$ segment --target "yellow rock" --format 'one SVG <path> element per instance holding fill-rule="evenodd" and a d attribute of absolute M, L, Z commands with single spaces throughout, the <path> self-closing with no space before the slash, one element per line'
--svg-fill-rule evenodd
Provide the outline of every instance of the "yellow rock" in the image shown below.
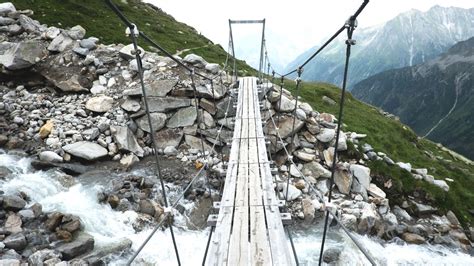
<path fill-rule="evenodd" d="M 200 169 L 204 166 L 204 164 L 200 162 L 196 162 L 195 164 L 195 168 L 199 170 Z"/>
<path fill-rule="evenodd" d="M 46 138 L 51 132 L 54 126 L 52 120 L 48 120 L 40 129 L 39 133 L 41 138 Z"/>

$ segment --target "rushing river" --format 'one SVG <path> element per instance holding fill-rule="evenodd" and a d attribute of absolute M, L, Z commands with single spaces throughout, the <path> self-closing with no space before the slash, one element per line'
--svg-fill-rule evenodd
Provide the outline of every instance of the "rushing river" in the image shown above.
<path fill-rule="evenodd" d="M 107 204 L 99 204 L 97 196 L 104 186 L 104 181 L 112 179 L 114 175 L 109 175 L 102 180 L 90 179 L 78 179 L 79 183 L 67 188 L 55 177 L 54 171 L 35 171 L 30 166 L 30 159 L 9 155 L 0 150 L 0 166 L 6 167 L 13 172 L 6 180 L 0 180 L 0 190 L 7 194 L 13 194 L 23 190 L 33 202 L 39 202 L 43 207 L 43 212 L 51 212 L 56 211 L 73 214 L 80 217 L 87 233 L 95 237 L 96 249 L 128 237 L 132 242 L 132 249 L 136 250 L 151 232 L 152 228 L 136 233 L 132 225 L 139 215 L 133 211 L 121 212 L 115 211 Z M 401 245 L 394 243 L 382 244 L 374 239 L 363 236 L 356 236 L 359 240 L 371 253 L 380 265 L 474 265 L 474 258 L 464 253 L 449 250 L 444 247 L 428 245 Z M 200 265 L 204 254 L 209 231 L 208 229 L 192 230 L 187 227 L 190 223 L 187 214 L 195 207 L 195 203 L 184 201 L 184 215 L 175 210 L 175 233 L 181 259 L 182 265 Z M 169 231 L 158 230 L 147 246 L 143 250 L 136 260 L 137 265 L 141 264 L 176 265 L 176 259 Z M 321 238 L 321 226 L 315 226 L 314 229 L 298 229 L 292 228 L 292 232 L 298 257 L 301 265 L 317 265 Z M 369 263 L 357 249 L 350 239 L 339 232 L 331 229 L 326 247 L 339 247 L 342 251 L 339 262 L 340 265 L 368 265 Z M 112 257 L 110 264 L 117 265 L 124 265 L 131 254 L 127 253 L 120 256 Z M 176 197 L 179 193 L 179 189 L 171 185 L 170 197 Z M 135 174 L 145 173 L 138 170 Z"/>

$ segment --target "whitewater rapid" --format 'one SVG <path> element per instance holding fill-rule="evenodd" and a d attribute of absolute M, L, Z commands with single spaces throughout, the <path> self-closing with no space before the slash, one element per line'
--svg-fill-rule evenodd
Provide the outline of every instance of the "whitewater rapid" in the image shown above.
<path fill-rule="evenodd" d="M 88 182 L 76 184 L 70 187 L 65 187 L 56 179 L 54 171 L 37 171 L 32 169 L 30 165 L 31 159 L 8 155 L 0 150 L 0 166 L 10 169 L 13 173 L 4 180 L 0 180 L 0 190 L 8 195 L 23 191 L 29 196 L 32 202 L 39 202 L 43 207 L 43 212 L 51 212 L 56 211 L 73 214 L 79 216 L 84 226 L 84 230 L 95 238 L 97 248 L 128 238 L 132 241 L 132 249 L 136 251 L 153 229 L 149 228 L 136 233 L 133 225 L 139 215 L 133 211 L 121 212 L 113 210 L 108 204 L 100 204 L 97 195 L 103 190 L 103 186 L 97 182 Z M 394 243 L 382 244 L 374 239 L 364 236 L 357 236 L 360 242 L 369 250 L 379 264 L 384 265 L 474 265 L 474 258 L 464 253 L 449 250 L 442 246 L 422 245 L 401 245 Z M 175 233 L 182 265 L 201 265 L 209 232 L 207 228 L 199 230 L 192 230 L 187 227 L 188 221 L 187 213 L 197 206 L 190 201 L 183 201 L 185 212 L 181 214 L 175 210 Z M 176 265 L 176 259 L 169 231 L 158 230 L 154 236 L 140 254 L 135 261 L 137 265 L 147 264 L 162 265 Z M 317 265 L 321 238 L 320 225 L 309 229 L 298 229 L 292 228 L 292 232 L 298 257 L 301 265 Z M 347 236 L 331 228 L 326 247 L 339 247 L 342 251 L 338 265 L 368 265 L 368 262 Z M 112 257 L 109 265 L 124 265 L 131 254 L 127 253 Z M 180 190 L 170 184 L 172 197 L 176 197 Z M 115 177 L 111 174 L 104 178 L 109 180 Z"/>

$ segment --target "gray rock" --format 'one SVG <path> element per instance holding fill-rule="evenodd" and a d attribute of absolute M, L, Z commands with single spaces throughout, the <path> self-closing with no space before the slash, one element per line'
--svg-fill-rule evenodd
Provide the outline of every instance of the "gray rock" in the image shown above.
<path fill-rule="evenodd" d="M 30 265 L 43 265 L 45 261 L 56 258 L 61 259 L 62 255 L 58 252 L 54 250 L 47 249 L 43 249 L 37 251 L 28 257 L 28 261 Z"/>
<path fill-rule="evenodd" d="M 6 177 L 7 176 L 13 172 L 9 169 L 3 166 L 0 166 L 0 179 L 2 179 Z"/>
<path fill-rule="evenodd" d="M 178 110 L 168 121 L 166 126 L 169 128 L 173 128 L 184 127 L 193 125 L 196 120 L 197 116 L 196 108 L 193 106 L 185 108 L 183 108 Z"/>
<path fill-rule="evenodd" d="M 287 96 L 283 95 L 281 97 L 274 105 L 275 110 L 281 112 L 291 112 L 295 109 L 296 101 L 294 100 L 290 100 Z"/>
<path fill-rule="evenodd" d="M 75 40 L 79 40 L 83 39 L 86 33 L 86 31 L 82 26 L 78 25 L 75 26 L 68 30 L 66 32 L 70 38 L 74 39 Z"/>
<path fill-rule="evenodd" d="M 22 232 L 22 220 L 20 215 L 14 213 L 10 213 L 7 218 L 5 222 L 5 227 L 4 227 L 6 231 L 13 234 L 16 233 Z"/>
<path fill-rule="evenodd" d="M 212 63 L 208 63 L 207 65 L 206 63 L 205 69 L 209 72 L 213 74 L 218 74 L 220 71 L 221 70 L 219 64 Z"/>
<path fill-rule="evenodd" d="M 289 183 L 288 189 L 288 193 L 286 187 L 287 189 L 286 183 L 283 184 L 283 189 L 282 194 L 283 198 L 285 198 L 287 193 L 288 195 L 288 201 L 293 201 L 295 200 L 302 195 L 302 191 L 296 188 L 294 185 L 290 184 Z"/>
<path fill-rule="evenodd" d="M 217 108 L 214 102 L 211 102 L 210 100 L 203 98 L 199 100 L 201 101 L 200 102 L 199 106 L 211 114 L 214 115 L 216 114 Z"/>
<path fill-rule="evenodd" d="M 17 196 L 12 195 L 10 196 L 4 196 L 3 199 L 3 208 L 7 210 L 18 211 L 22 209 L 26 206 L 26 201 L 21 198 Z"/>
<path fill-rule="evenodd" d="M 71 144 L 67 145 L 62 147 L 64 151 L 74 156 L 88 160 L 94 160 L 107 156 L 108 152 L 107 149 L 106 149 L 98 144 L 86 141 L 82 141 Z"/>
<path fill-rule="evenodd" d="M 331 176 L 331 172 L 322 166 L 320 163 L 316 162 L 312 162 L 304 164 L 303 169 L 303 174 L 308 175 L 306 176 L 311 176 L 315 178 L 328 178 Z"/>
<path fill-rule="evenodd" d="M 183 60 L 185 62 L 193 65 L 199 68 L 204 68 L 208 63 L 200 56 L 193 54 L 189 54 L 185 56 Z"/>
<path fill-rule="evenodd" d="M 17 22 L 14 19 L 6 17 L 1 17 L 0 15 L 0 26 L 5 26 L 14 24 Z"/>
<path fill-rule="evenodd" d="M 315 212 L 316 210 L 315 205 L 314 205 L 312 200 L 307 198 L 304 198 L 302 201 L 302 206 L 304 217 L 305 223 L 308 224 L 312 223 L 315 217 Z"/>
<path fill-rule="evenodd" d="M 190 135 L 185 135 L 185 142 L 190 148 L 195 149 L 201 151 L 202 149 L 201 139 Z M 204 140 L 204 150 L 207 151 L 211 152 L 212 151 L 212 147 Z"/>
<path fill-rule="evenodd" d="M 150 112 L 167 112 L 180 108 L 187 107 L 191 105 L 191 100 L 186 98 L 185 98 L 168 97 L 164 98 L 155 97 L 148 100 L 149 104 Z"/>
<path fill-rule="evenodd" d="M 296 118 L 288 116 L 284 116 L 280 118 L 282 119 L 276 119 L 276 124 L 279 129 L 280 136 L 284 139 L 299 131 L 304 125 L 304 122 Z M 276 130 L 273 124 L 274 123 L 267 123 L 264 129 L 268 135 L 272 135 L 276 136 L 277 134 Z M 296 119 L 295 123 L 295 127 L 293 131 L 293 121 Z"/>
<path fill-rule="evenodd" d="M 177 82 L 177 80 L 155 80 L 149 84 L 146 88 L 146 92 L 147 96 L 158 97 L 165 97 L 173 89 Z"/>
<path fill-rule="evenodd" d="M 23 29 L 27 32 L 30 33 L 38 33 L 45 30 L 45 29 L 38 21 L 34 20 L 27 16 L 23 14 L 22 13 L 19 17 L 18 21 Z"/>
<path fill-rule="evenodd" d="M 368 193 L 372 196 L 376 198 L 380 198 L 385 199 L 386 197 L 386 193 L 374 184 L 372 182 L 367 189 Z"/>
<path fill-rule="evenodd" d="M 392 159 L 387 156 L 383 157 L 383 160 L 389 165 L 394 165 L 395 163 Z"/>
<path fill-rule="evenodd" d="M 185 97 L 190 97 L 188 98 L 194 97 L 195 93 L 198 98 L 216 99 L 220 99 L 224 96 L 226 92 L 225 87 L 216 84 L 216 85 L 212 86 L 209 84 L 205 84 L 207 85 L 200 85 L 196 86 L 196 90 L 191 86 L 181 88 L 173 90 L 171 94 L 174 96 Z"/>
<path fill-rule="evenodd" d="M 289 171 L 291 176 L 299 178 L 300 177 L 302 177 L 301 170 L 300 172 L 296 165 L 292 164 L 291 163 Z"/>
<path fill-rule="evenodd" d="M 337 102 L 332 99 L 326 96 L 323 96 L 322 98 L 323 102 L 324 102 L 330 105 L 335 105 L 336 103 Z"/>
<path fill-rule="evenodd" d="M 450 210 L 446 213 L 446 216 L 450 223 L 453 225 L 459 226 L 460 224 L 459 220 L 458 219 L 454 213 Z"/>
<path fill-rule="evenodd" d="M 299 104 L 299 108 L 303 110 L 304 111 L 306 115 L 310 115 L 313 111 L 313 108 L 307 103 L 304 102 Z"/>
<path fill-rule="evenodd" d="M 73 53 L 74 52 L 79 55 L 81 55 L 85 57 L 86 56 L 89 54 L 89 50 L 85 48 L 79 47 L 74 47 L 73 49 Z"/>
<path fill-rule="evenodd" d="M 96 49 L 97 46 L 96 43 L 98 40 L 97 38 L 91 37 L 90 38 L 84 39 L 80 41 L 80 46 L 89 50 L 93 50 Z"/>
<path fill-rule="evenodd" d="M 426 240 L 425 239 L 425 238 L 419 235 L 412 233 L 411 233 L 405 232 L 407 233 L 403 233 L 402 237 L 407 243 L 414 244 L 424 244 Z"/>
<path fill-rule="evenodd" d="M 125 110 L 129 112 L 136 112 L 140 110 L 141 108 L 140 102 L 136 100 L 128 98 L 122 103 L 121 107 Z"/>
<path fill-rule="evenodd" d="M 153 129 L 155 132 L 160 130 L 161 129 L 165 126 L 167 117 L 166 114 L 160 113 L 150 113 L 151 121 Z M 136 123 L 139 128 L 144 131 L 150 133 L 150 127 L 148 119 L 149 118 L 145 115 L 135 120 Z"/>
<path fill-rule="evenodd" d="M 172 146 L 168 146 L 164 148 L 163 153 L 166 155 L 176 155 L 178 154 L 178 150 L 174 147 Z"/>
<path fill-rule="evenodd" d="M 46 54 L 45 46 L 42 41 L 34 40 L 28 40 L 18 43 L 14 43 L 4 42 L 0 44 L 0 64 L 3 64 L 7 68 L 11 70 L 15 70 L 24 69 L 32 66 L 42 59 Z"/>
<path fill-rule="evenodd" d="M 437 211 L 437 209 L 432 207 L 432 206 L 427 205 L 419 203 L 413 201 L 411 202 L 415 205 L 416 211 L 419 215 L 431 214 Z"/>
<path fill-rule="evenodd" d="M 316 157 L 315 153 L 314 152 L 312 153 L 307 152 L 303 149 L 301 149 L 296 151 L 295 150 L 294 154 L 297 158 L 305 162 L 309 162 L 313 161 Z"/>
<path fill-rule="evenodd" d="M 155 138 L 158 149 L 163 149 L 169 146 L 171 146 L 177 148 L 179 145 L 184 135 L 182 130 L 178 128 L 173 128 L 169 129 L 167 128 L 162 130 L 161 130 L 155 134 Z"/>
<path fill-rule="evenodd" d="M 216 125 L 215 121 L 211 114 L 204 110 L 200 110 L 200 117 L 201 123 L 203 123 L 206 127 L 207 128 L 214 128 Z"/>
<path fill-rule="evenodd" d="M 62 254 L 64 260 L 70 260 L 78 256 L 90 251 L 94 248 L 94 239 L 91 235 L 84 233 L 82 233 L 78 235 L 76 239 L 69 243 L 63 243 L 59 245 L 56 249 L 58 251 Z"/>
<path fill-rule="evenodd" d="M 319 141 L 324 143 L 328 143 L 334 139 L 336 133 L 334 129 L 323 128 L 319 134 L 316 137 Z"/>
<path fill-rule="evenodd" d="M 133 44 L 129 44 L 129 45 L 123 47 L 119 52 L 120 56 L 121 56 L 125 59 L 130 60 L 135 59 L 135 54 L 131 52 L 135 51 L 134 50 L 134 48 Z M 142 58 L 145 53 L 144 49 L 140 47 L 138 47 L 141 56 Z"/>
<path fill-rule="evenodd" d="M 11 12 L 15 12 L 16 10 L 15 6 L 10 2 L 6 2 L 4 3 L 0 3 L 0 15 L 3 16 L 4 16 Z"/>
<path fill-rule="evenodd" d="M 53 40 L 49 45 L 47 49 L 52 52 L 63 52 L 67 49 L 71 49 L 72 48 L 74 44 L 74 40 L 72 39 L 68 36 L 63 33 L 61 34 L 60 34 L 55 38 Z"/>
<path fill-rule="evenodd" d="M 216 105 L 217 111 L 215 117 L 218 119 L 223 118 L 225 117 L 225 113 L 227 113 L 227 117 L 231 117 L 235 116 L 236 112 L 236 108 L 233 108 L 233 99 L 229 97 L 226 97 L 218 102 Z"/>
<path fill-rule="evenodd" d="M 338 261 L 341 253 L 341 249 L 332 247 L 326 249 L 323 254 L 323 261 L 326 263 L 334 263 Z"/>
<path fill-rule="evenodd" d="M 401 168 L 409 172 L 411 172 L 412 168 L 411 164 L 409 163 L 397 162 L 396 164 Z"/>
<path fill-rule="evenodd" d="M 435 179 L 433 182 L 434 185 L 439 187 L 445 191 L 448 192 L 450 188 L 448 184 L 447 184 L 445 180 L 439 180 Z"/>
<path fill-rule="evenodd" d="M 120 159 L 120 163 L 123 167 L 127 168 L 127 169 L 131 167 L 140 161 L 138 157 L 134 154 L 133 153 L 128 155 L 127 155 L 123 157 Z"/>
<path fill-rule="evenodd" d="M 370 172 L 370 168 L 360 165 L 355 165 L 355 164 L 350 166 L 350 170 L 354 178 L 352 185 L 352 192 L 355 193 L 361 194 L 364 198 L 366 201 L 368 198 L 367 189 L 368 189 L 371 181 Z"/>
<path fill-rule="evenodd" d="M 108 111 L 113 108 L 114 100 L 113 98 L 108 96 L 103 95 L 101 96 L 97 96 L 92 98 L 87 101 L 85 106 L 88 110 L 99 113 L 103 113 Z"/>
<path fill-rule="evenodd" d="M 93 140 L 97 139 L 100 134 L 100 130 L 97 128 L 91 128 L 83 131 L 82 134 L 86 140 Z"/>
<path fill-rule="evenodd" d="M 400 219 L 407 221 L 411 221 L 412 219 L 412 217 L 403 209 L 396 205 L 393 208 L 392 212 Z"/>
<path fill-rule="evenodd" d="M 296 114 L 297 118 L 303 121 L 305 121 L 307 117 L 305 112 L 301 109 L 296 109 Z"/>
<path fill-rule="evenodd" d="M 21 265 L 20 258 L 21 260 L 21 256 L 20 254 L 18 259 L 14 259 L 4 258 L 8 256 L 4 256 L 6 255 L 2 256 L 2 259 L 0 259 L 0 265 L 5 266 L 19 266 Z"/>
<path fill-rule="evenodd" d="M 8 236 L 3 240 L 3 244 L 4 242 L 6 248 L 10 248 L 16 250 L 16 251 L 20 251 L 24 249 L 27 245 L 27 240 L 24 234 L 22 233 L 16 233 Z"/>
<path fill-rule="evenodd" d="M 119 150 L 131 152 L 140 157 L 144 157 L 144 151 L 137 141 L 134 134 L 133 133 L 128 127 L 118 126 L 111 126 L 110 129 L 111 129 L 112 135 Z"/>
<path fill-rule="evenodd" d="M 334 174 L 334 182 L 338 188 L 341 193 L 348 195 L 350 192 L 352 186 L 352 182 L 353 178 L 349 171 L 343 167 L 339 165 L 338 165 Z"/>
<path fill-rule="evenodd" d="M 56 162 L 59 163 L 63 161 L 63 158 L 59 155 L 56 153 L 52 151 L 44 151 L 39 154 L 39 159 L 42 161 L 56 163 Z"/>
<path fill-rule="evenodd" d="M 61 32 L 59 28 L 53 27 L 49 27 L 44 33 L 44 35 L 47 39 L 52 40 L 56 38 Z"/>

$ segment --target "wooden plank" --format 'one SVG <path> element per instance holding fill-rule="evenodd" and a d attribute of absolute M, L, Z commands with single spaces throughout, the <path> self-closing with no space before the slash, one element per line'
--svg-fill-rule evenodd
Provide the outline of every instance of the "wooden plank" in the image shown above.
<path fill-rule="evenodd" d="M 252 119 L 249 122 L 249 151 L 250 149 L 249 158 L 250 165 L 249 167 L 250 196 L 250 204 L 254 205 L 250 207 L 250 222 L 251 232 L 250 236 L 251 242 L 251 265 L 270 265 L 272 262 L 272 256 L 270 250 L 270 245 L 268 237 L 265 219 L 265 211 L 263 205 L 263 199 L 262 186 L 260 172 L 260 166 L 259 161 L 266 160 L 266 155 L 262 157 L 258 154 L 257 135 L 257 127 L 261 126 L 260 120 Z M 253 114 L 256 119 L 259 115 L 259 108 L 256 94 L 257 90 L 255 79 L 250 79 L 251 86 L 250 90 L 251 98 L 249 106 L 249 113 Z"/>
<path fill-rule="evenodd" d="M 243 86 L 240 86 L 238 95 L 236 116 L 233 137 L 228 166 L 223 193 L 221 201 L 222 205 L 219 211 L 218 219 L 216 228 L 211 240 L 206 263 L 208 265 L 222 265 L 224 260 L 227 259 L 233 215 L 234 213 L 234 203 L 236 180 L 238 169 L 238 163 L 232 163 L 232 161 L 238 161 L 240 146 L 240 139 L 242 123 L 242 109 L 243 95 L 242 90 Z M 231 207 L 224 207 L 226 206 L 233 206 Z"/>

